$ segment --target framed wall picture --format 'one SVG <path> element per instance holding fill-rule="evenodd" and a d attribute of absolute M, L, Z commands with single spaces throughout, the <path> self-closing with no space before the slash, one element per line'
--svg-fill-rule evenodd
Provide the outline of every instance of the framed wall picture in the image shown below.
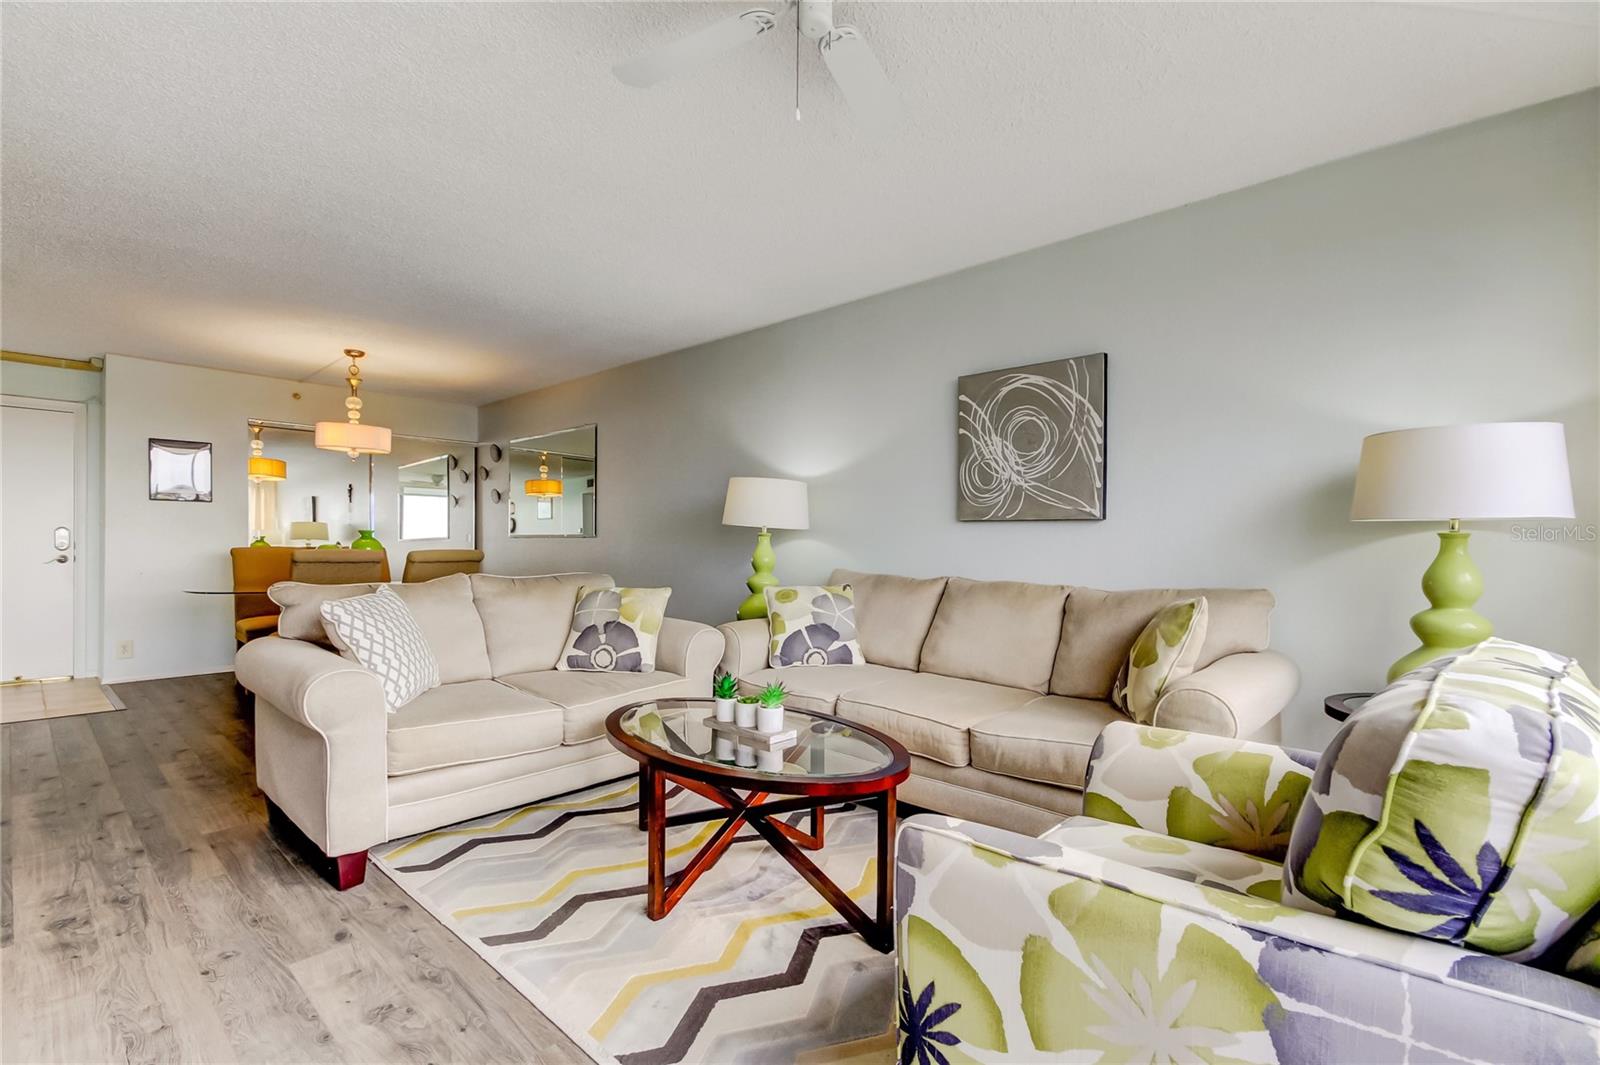
<path fill-rule="evenodd" d="M 959 377 L 957 394 L 957 518 L 963 521 L 1059 520 L 1102 520 L 1105 516 L 1105 474 L 1107 354 L 1099 353 Z"/>
<path fill-rule="evenodd" d="M 553 516 L 553 500 L 546 498 L 536 499 L 536 518 L 540 520 L 550 520 Z"/>
<path fill-rule="evenodd" d="M 212 443 L 151 438 L 148 441 L 149 499 L 162 501 L 212 502 Z"/>

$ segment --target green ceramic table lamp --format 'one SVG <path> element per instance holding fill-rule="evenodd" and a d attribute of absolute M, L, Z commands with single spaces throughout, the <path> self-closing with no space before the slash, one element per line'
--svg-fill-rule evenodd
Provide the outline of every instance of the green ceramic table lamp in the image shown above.
<path fill-rule="evenodd" d="M 1448 529 L 1439 533 L 1440 551 L 1423 575 L 1422 589 L 1431 607 L 1413 616 L 1410 625 L 1422 644 L 1389 667 L 1388 680 L 1459 648 L 1475 645 L 1493 634 L 1491 623 L 1473 608 L 1483 589 L 1481 572 L 1468 554 L 1468 533 L 1461 530 L 1461 521 L 1575 517 L 1563 425 L 1555 422 L 1504 422 L 1410 429 L 1370 435 L 1363 442 L 1351 514 L 1354 521 L 1448 521 Z"/>
<path fill-rule="evenodd" d="M 784 479 L 752 477 L 731 477 L 728 483 L 722 524 L 726 525 L 758 528 L 757 546 L 752 559 L 753 575 L 745 582 L 751 593 L 739 607 L 737 617 L 742 620 L 766 617 L 765 589 L 777 583 L 774 571 L 776 558 L 771 545 L 770 529 L 804 530 L 809 527 L 807 489 L 804 482 Z"/>

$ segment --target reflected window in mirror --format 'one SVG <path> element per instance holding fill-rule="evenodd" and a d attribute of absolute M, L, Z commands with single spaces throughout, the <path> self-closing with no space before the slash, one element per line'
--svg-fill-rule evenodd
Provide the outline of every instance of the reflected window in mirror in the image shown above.
<path fill-rule="evenodd" d="M 597 427 L 588 425 L 511 441 L 508 448 L 509 470 L 507 500 L 509 536 L 596 537 L 597 531 Z"/>
<path fill-rule="evenodd" d="M 401 465 L 398 470 L 399 498 L 399 536 L 402 541 L 449 539 L 451 505 L 448 478 L 448 455 L 443 454 Z"/>

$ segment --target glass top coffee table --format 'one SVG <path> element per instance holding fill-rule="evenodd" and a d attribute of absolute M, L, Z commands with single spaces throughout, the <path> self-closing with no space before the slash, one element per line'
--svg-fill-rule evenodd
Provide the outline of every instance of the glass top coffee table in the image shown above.
<path fill-rule="evenodd" d="M 909 776 L 909 753 L 898 742 L 878 731 L 825 714 L 786 708 L 784 729 L 795 732 L 794 742 L 771 751 L 712 730 L 713 704 L 711 699 L 668 699 L 631 704 L 611 713 L 605 724 L 611 743 L 640 763 L 640 828 L 647 833 L 648 915 L 656 921 L 668 914 L 698 877 L 717 862 L 742 827 L 749 826 L 777 851 L 877 950 L 888 952 L 893 940 L 893 844 L 896 821 L 895 788 Z M 824 807 L 844 801 L 872 808 L 878 813 L 875 916 L 869 916 L 803 852 L 824 846 Z M 668 827 L 710 821 L 723 822 L 683 869 L 669 877 L 665 868 L 665 834 Z M 717 808 L 667 815 L 664 790 L 670 781 L 715 803 Z M 810 832 L 801 831 L 780 818 L 798 811 L 810 812 Z"/>

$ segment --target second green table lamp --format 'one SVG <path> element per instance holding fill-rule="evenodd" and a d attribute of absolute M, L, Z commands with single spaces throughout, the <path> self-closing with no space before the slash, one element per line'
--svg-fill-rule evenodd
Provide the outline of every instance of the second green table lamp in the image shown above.
<path fill-rule="evenodd" d="M 1422 645 L 1393 663 L 1388 672 L 1388 681 L 1454 650 L 1479 643 L 1493 634 L 1492 624 L 1472 608 L 1483 591 L 1482 574 L 1467 552 L 1469 534 L 1461 529 L 1461 521 L 1575 517 L 1563 425 L 1557 422 L 1502 422 L 1409 429 L 1369 435 L 1363 441 L 1351 513 L 1354 521 L 1417 521 L 1448 522 L 1437 557 L 1424 573 L 1421 587 L 1431 607 L 1413 616 L 1410 626 Z"/>
<path fill-rule="evenodd" d="M 786 479 L 754 477 L 730 477 L 728 484 L 722 521 L 723 525 L 759 528 L 757 546 L 752 558 L 753 575 L 745 582 L 751 593 L 739 607 L 737 617 L 743 621 L 767 616 L 765 589 L 777 583 L 774 571 L 776 558 L 771 545 L 770 529 L 804 530 L 809 527 L 807 488 L 804 482 Z"/>

